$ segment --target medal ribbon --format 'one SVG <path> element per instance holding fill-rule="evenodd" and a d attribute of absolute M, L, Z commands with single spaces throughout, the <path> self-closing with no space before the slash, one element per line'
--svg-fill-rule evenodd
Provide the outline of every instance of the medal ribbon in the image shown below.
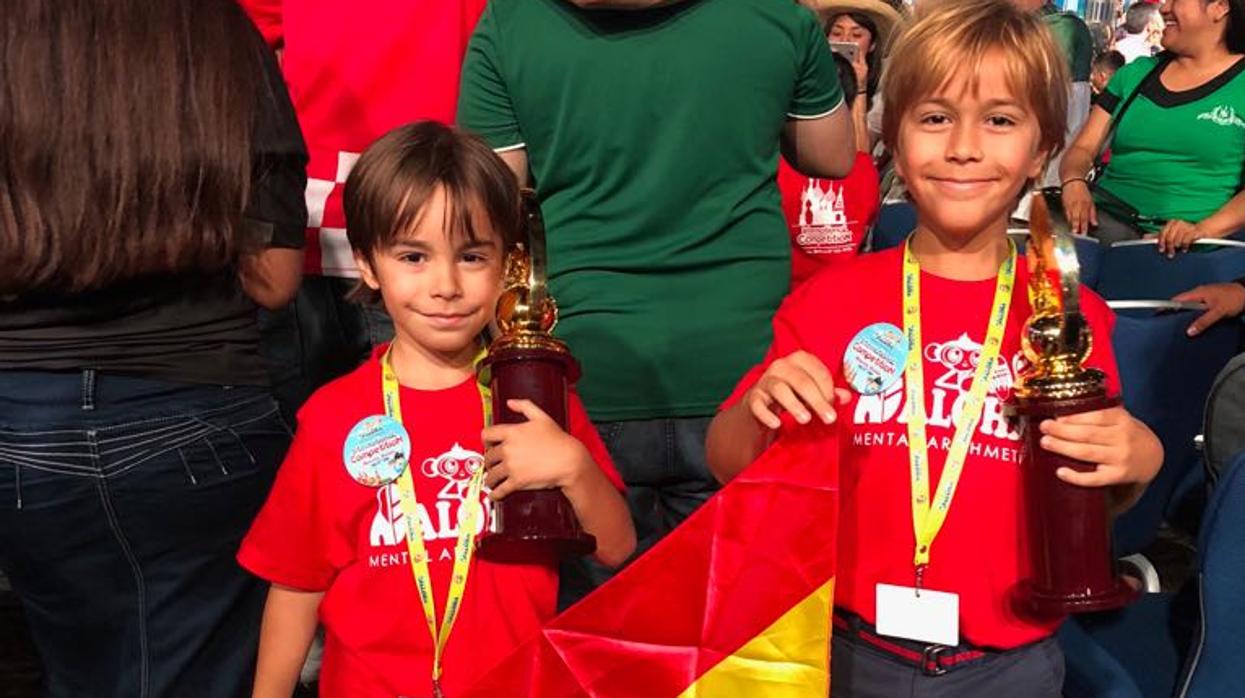
<path fill-rule="evenodd" d="M 460 518 L 459 530 L 454 549 L 454 563 L 443 620 L 438 628 L 427 552 L 419 522 L 416 493 L 409 461 L 397 480 L 400 506 L 406 526 L 406 540 L 410 564 L 428 628 L 434 642 L 433 674 L 434 692 L 440 696 L 439 680 L 441 676 L 444 651 L 461 607 L 474 550 L 475 529 L 482 512 L 480 497 L 484 476 L 483 463 L 472 475 L 463 505 L 467 507 L 466 516 Z M 399 384 L 390 359 L 390 350 L 386 350 L 381 361 L 384 404 L 386 415 L 402 424 Z M 492 392 L 486 383 L 478 381 L 485 427 L 492 424 Z M 475 362 L 477 366 L 486 353 L 482 350 Z"/>
<path fill-rule="evenodd" d="M 1000 355 L 1015 278 L 1017 255 L 1015 246 L 1009 241 L 1009 253 L 998 274 L 986 338 L 966 401 L 956 420 L 954 435 L 932 505 L 930 499 L 928 443 L 926 433 L 925 391 L 920 308 L 920 267 L 912 251 L 910 238 L 905 244 L 903 268 L 903 321 L 909 349 L 905 372 L 913 526 L 916 542 L 914 561 L 917 571 L 917 588 L 924 568 L 929 564 L 932 544 L 943 525 L 950 508 L 976 428 L 980 420 L 992 371 Z"/>

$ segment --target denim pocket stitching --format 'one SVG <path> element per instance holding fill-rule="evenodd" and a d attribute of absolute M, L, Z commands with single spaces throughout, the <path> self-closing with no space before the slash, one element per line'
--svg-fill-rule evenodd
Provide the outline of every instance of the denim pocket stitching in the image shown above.
<path fill-rule="evenodd" d="M 188 473 L 190 469 L 181 450 L 202 441 L 206 444 L 218 464 L 223 475 L 228 476 L 232 474 L 225 466 L 209 439 L 214 435 L 233 430 L 227 427 L 220 427 L 203 421 L 201 430 L 192 438 L 187 438 L 163 448 L 142 454 L 140 459 L 126 462 L 130 457 L 123 458 L 101 469 L 104 475 L 110 478 L 123 475 L 146 461 L 175 449 L 179 451 Z M 272 409 L 262 415 L 230 425 L 235 428 L 258 422 L 275 415 L 280 420 L 279 411 L 274 402 Z M 245 449 L 253 465 L 259 465 L 249 450 Z M 191 484 L 197 484 L 197 480 L 191 476 Z"/>
<path fill-rule="evenodd" d="M 16 470 L 25 468 L 57 475 L 92 477 L 98 474 L 97 470 L 89 466 L 75 466 L 59 463 L 47 463 L 36 461 L 22 462 L 14 460 L 6 460 L 0 453 L 0 465 L 9 465 Z"/>
<path fill-rule="evenodd" d="M 136 465 L 174 449 L 179 449 L 190 445 L 210 436 L 213 432 L 207 429 L 199 428 L 192 432 L 188 432 L 175 439 L 151 439 L 132 448 L 136 449 L 148 443 L 159 442 L 166 442 L 153 450 L 136 450 L 101 467 L 101 473 L 112 474 L 122 468 L 127 468 Z M 129 449 L 116 449 L 122 451 Z"/>

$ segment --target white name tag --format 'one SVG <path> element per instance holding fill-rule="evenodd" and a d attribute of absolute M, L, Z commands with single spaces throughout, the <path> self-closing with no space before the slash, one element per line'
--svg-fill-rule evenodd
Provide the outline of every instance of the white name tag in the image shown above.
<path fill-rule="evenodd" d="M 876 588 L 876 630 L 881 635 L 922 642 L 953 646 L 959 644 L 958 618 L 959 599 L 958 594 L 884 584 L 878 584 Z"/>

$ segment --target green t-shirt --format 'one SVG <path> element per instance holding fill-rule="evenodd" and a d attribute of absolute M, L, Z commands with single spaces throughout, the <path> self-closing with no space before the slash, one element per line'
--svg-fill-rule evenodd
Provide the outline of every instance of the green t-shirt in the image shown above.
<path fill-rule="evenodd" d="M 484 9 L 464 62 L 458 121 L 499 150 L 524 146 L 547 225 L 551 289 L 562 311 L 558 332 L 584 366 L 580 392 L 594 420 L 617 420 L 711 415 L 748 368 L 760 360 L 771 338 L 770 319 L 789 287 L 789 243 L 775 180 L 781 132 L 787 119 L 826 116 L 844 103 L 831 53 L 812 12 L 785 0 L 693 0 L 645 11 L 583 11 L 562 0 L 494 0 Z"/>
<path fill-rule="evenodd" d="M 1245 152 L 1245 58 L 1199 88 L 1178 92 L 1169 91 L 1158 79 L 1151 80 L 1125 112 L 1110 145 L 1111 157 L 1098 186 L 1154 222 L 1142 222 L 1142 227 L 1152 232 L 1162 228 L 1161 221 L 1177 219 L 1196 223 L 1213 214 L 1241 189 Z M 1117 71 L 1098 101 L 1097 106 L 1114 115 L 1160 59 L 1143 56 Z M 1110 210 L 1110 200 L 1101 194 L 1095 197 Z"/>
<path fill-rule="evenodd" d="M 1051 32 L 1054 39 L 1066 59 L 1073 82 L 1087 82 L 1091 73 L 1093 48 L 1091 35 L 1085 22 L 1073 13 L 1061 11 L 1052 4 L 1048 3 L 1038 13 Z"/>

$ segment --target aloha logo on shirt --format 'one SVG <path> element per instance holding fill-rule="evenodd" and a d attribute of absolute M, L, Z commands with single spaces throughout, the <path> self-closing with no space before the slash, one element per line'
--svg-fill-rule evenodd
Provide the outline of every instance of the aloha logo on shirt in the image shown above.
<path fill-rule="evenodd" d="M 926 398 L 927 427 L 946 429 L 945 436 L 930 436 L 928 447 L 932 450 L 948 450 L 956 418 L 964 408 L 983 347 L 963 333 L 958 339 L 925 344 L 923 355 L 927 363 L 927 379 L 933 378 L 933 386 Z M 907 447 L 907 430 L 894 430 L 893 424 L 906 425 L 908 421 L 904 391 L 904 380 L 896 381 L 884 394 L 859 396 L 853 416 L 853 445 Z M 1017 442 L 1022 438 L 1018 423 L 1005 417 L 1004 406 L 1011 396 L 1015 376 L 1025 363 L 1019 352 L 1011 361 L 998 361 L 992 371 L 977 435 Z M 1019 449 L 983 443 L 981 439 L 975 439 L 970 449 L 971 454 L 1004 461 L 1019 462 Z M 868 425 L 891 425 L 890 429 L 869 430 Z M 936 366 L 931 373 L 929 363 Z"/>
<path fill-rule="evenodd" d="M 1220 105 L 1207 112 L 1198 115 L 1197 120 L 1208 120 L 1220 126 L 1233 126 L 1238 128 L 1245 129 L 1245 121 L 1238 116 L 1233 106 Z"/>
<path fill-rule="evenodd" d="M 430 479 L 444 480 L 433 502 L 427 503 L 421 500 L 417 504 L 424 541 L 451 540 L 439 553 L 430 549 L 429 554 L 435 559 L 452 560 L 452 542 L 458 535 L 460 522 L 466 515 L 465 501 L 471 476 L 484 465 L 482 455 L 455 443 L 451 449 L 438 456 L 424 459 L 417 474 Z M 406 541 L 406 521 L 399 503 L 400 495 L 396 483 L 376 489 L 377 509 L 370 524 L 369 543 L 374 548 L 404 545 Z M 407 564 L 407 550 L 398 553 L 370 555 L 368 561 L 370 567 L 384 567 Z M 480 534 L 491 519 L 492 503 L 482 491 L 483 514 L 477 521 L 476 534 Z"/>
<path fill-rule="evenodd" d="M 795 241 L 805 253 L 812 255 L 850 252 L 852 248 L 852 233 L 845 209 L 844 193 L 845 187 L 842 183 L 836 187 L 833 181 L 809 178 L 800 198 L 799 232 Z M 823 181 L 828 185 L 826 189 L 821 188 Z"/>

